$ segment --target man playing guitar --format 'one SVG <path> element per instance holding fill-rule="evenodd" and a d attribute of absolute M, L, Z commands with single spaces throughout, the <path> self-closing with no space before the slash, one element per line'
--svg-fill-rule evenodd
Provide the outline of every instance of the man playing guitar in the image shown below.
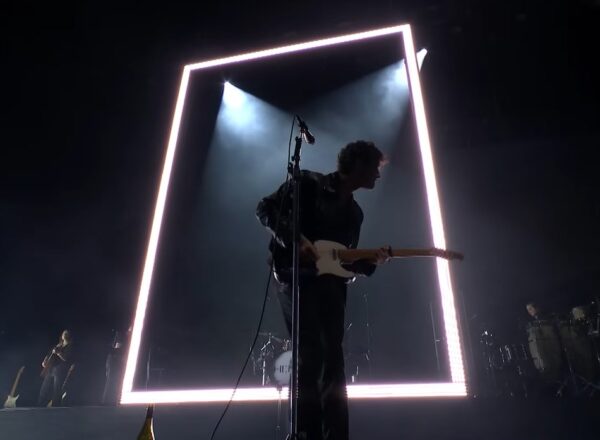
<path fill-rule="evenodd" d="M 70 367 L 72 355 L 72 337 L 69 330 L 64 330 L 61 334 L 58 344 L 51 348 L 49 352 L 41 363 L 42 369 L 41 375 L 44 379 L 40 391 L 38 399 L 38 406 L 47 406 L 51 400 L 53 406 L 60 406 L 62 402 L 62 395 L 64 382 Z"/>
<path fill-rule="evenodd" d="M 301 172 L 300 194 L 300 229 L 302 240 L 300 247 L 300 318 L 298 427 L 300 432 L 310 440 L 332 439 L 348 440 L 348 414 L 343 350 L 344 322 L 347 284 L 356 275 L 371 276 L 377 266 L 394 257 L 435 256 L 446 258 L 461 258 L 458 254 L 439 249 L 417 250 L 392 250 L 391 247 L 366 250 L 357 250 L 363 213 L 353 196 L 354 190 L 374 188 L 384 157 L 380 150 L 371 142 L 359 140 L 348 144 L 339 152 L 337 171 L 326 175 L 305 170 Z M 291 183 L 286 182 L 275 192 L 259 201 L 256 213 L 259 220 L 273 235 L 270 245 L 275 275 L 281 286 L 279 297 L 288 329 L 291 334 L 292 320 L 292 305 L 291 270 L 292 262 Z"/>

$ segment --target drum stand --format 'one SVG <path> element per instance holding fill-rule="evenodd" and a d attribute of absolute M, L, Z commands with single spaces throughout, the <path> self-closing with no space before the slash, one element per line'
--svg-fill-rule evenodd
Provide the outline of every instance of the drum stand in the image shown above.
<path fill-rule="evenodd" d="M 372 332 L 370 324 L 368 296 L 367 293 L 364 293 L 363 296 L 365 304 L 366 314 L 366 320 L 367 346 L 365 354 L 365 358 L 368 364 L 369 377 L 372 378 L 371 346 Z"/>
<path fill-rule="evenodd" d="M 267 360 L 270 356 L 274 356 L 274 352 L 272 342 L 271 340 L 272 338 L 271 334 L 269 334 L 267 342 L 263 346 L 260 351 L 260 357 L 262 360 L 261 364 L 262 376 L 262 386 L 266 386 L 269 381 L 267 370 Z"/>
<path fill-rule="evenodd" d="M 582 395 L 587 390 L 591 389 L 590 398 L 594 393 L 596 391 L 600 391 L 600 384 L 595 384 L 579 374 L 575 373 L 572 363 L 571 358 L 565 344 L 562 336 L 557 325 L 557 333 L 562 350 L 568 369 L 568 373 L 566 378 L 562 380 L 558 389 L 556 392 L 556 397 L 563 397 L 563 391 L 571 381 L 573 388 L 573 394 L 577 397 Z"/>
<path fill-rule="evenodd" d="M 600 351 L 598 347 L 598 343 L 597 341 L 600 336 L 600 311 L 595 318 L 595 322 L 592 321 L 588 330 L 588 336 L 590 336 L 592 340 L 592 345 L 594 349 L 597 362 L 600 368 Z"/>
<path fill-rule="evenodd" d="M 483 347 L 481 351 L 482 359 L 486 377 L 486 391 L 495 395 L 497 395 L 499 387 L 496 375 L 496 369 L 498 367 L 494 361 L 494 351 L 498 348 L 492 331 L 488 329 L 484 329 L 480 336 L 480 345 Z"/>
<path fill-rule="evenodd" d="M 595 391 L 600 391 L 600 351 L 598 345 L 598 339 L 600 336 L 600 313 L 598 313 L 595 318 L 595 321 L 591 321 L 589 326 L 587 335 L 591 338 L 591 345 L 594 351 L 595 358 L 598 371 L 596 375 L 596 383 L 586 381 L 584 388 L 584 392 L 588 388 L 592 388 L 590 396 L 592 396 Z"/>
<path fill-rule="evenodd" d="M 600 384 L 596 384 L 592 382 L 580 375 L 575 373 L 572 369 L 570 362 L 571 361 L 567 361 L 569 366 L 569 372 L 568 377 L 561 382 L 559 387 L 555 395 L 557 397 L 563 397 L 563 391 L 571 381 L 572 383 L 575 397 L 584 396 L 586 392 L 588 392 L 587 397 L 592 397 L 595 392 L 600 390 Z"/>
<path fill-rule="evenodd" d="M 267 340 L 259 351 L 258 357 L 253 355 L 254 375 L 258 375 L 259 370 L 262 378 L 261 381 L 262 386 L 267 386 L 273 382 L 272 374 L 278 348 L 274 341 L 282 344 L 280 348 L 284 350 L 285 340 L 277 337 L 270 333 L 264 333 L 263 335 L 267 336 Z"/>
<path fill-rule="evenodd" d="M 366 331 L 366 347 L 361 347 L 361 351 L 351 351 L 347 354 L 352 362 L 346 362 L 346 367 L 352 366 L 352 373 L 350 376 L 351 383 L 355 383 L 361 380 L 362 371 L 364 371 L 362 360 L 366 361 L 366 370 L 368 375 L 367 378 L 372 378 L 372 353 L 371 349 L 372 343 L 372 332 L 370 322 L 368 294 L 363 292 L 362 296 L 365 306 L 365 321 L 364 328 Z M 347 333 L 352 328 L 353 323 L 350 323 L 346 329 Z"/>
<path fill-rule="evenodd" d="M 568 368 L 569 371 L 567 377 L 562 380 L 555 394 L 556 397 L 563 397 L 563 391 L 569 384 L 570 381 L 573 386 L 573 391 L 575 396 L 579 395 L 577 384 L 577 376 L 573 370 L 569 357 L 563 345 L 563 352 L 565 355 Z"/>

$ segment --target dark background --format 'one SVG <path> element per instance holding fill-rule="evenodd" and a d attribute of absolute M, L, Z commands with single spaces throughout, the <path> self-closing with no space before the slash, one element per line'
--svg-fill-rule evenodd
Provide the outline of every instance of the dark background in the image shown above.
<path fill-rule="evenodd" d="M 469 257 L 454 270 L 455 287 L 464 300 L 464 316 L 476 352 L 479 329 L 493 326 L 504 340 L 520 339 L 519 323 L 525 320 L 524 303 L 531 298 L 542 302 L 547 309 L 566 314 L 572 306 L 589 302 L 598 292 L 598 220 L 600 209 L 597 195 L 595 150 L 600 138 L 597 122 L 598 72 L 594 59 L 598 42 L 599 4 L 591 1 L 424 2 L 315 3 L 240 4 L 165 4 L 159 5 L 91 3 L 43 6 L 26 3 L 6 5 L 2 28 L 3 77 L 1 237 L 0 250 L 0 380 L 7 392 L 20 364 L 27 367 L 23 382 L 23 403 L 36 398 L 38 363 L 64 327 L 72 328 L 84 355 L 79 401 L 96 403 L 102 390 L 105 352 L 112 339 L 112 329 L 127 329 L 133 312 L 161 167 L 182 65 L 227 54 L 410 21 L 418 46 L 429 50 L 422 76 L 449 244 Z"/>

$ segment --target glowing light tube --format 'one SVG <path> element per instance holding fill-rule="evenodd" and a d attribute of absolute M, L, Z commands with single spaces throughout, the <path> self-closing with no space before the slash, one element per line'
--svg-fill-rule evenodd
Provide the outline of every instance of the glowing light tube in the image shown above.
<path fill-rule="evenodd" d="M 431 226 L 434 246 L 445 250 L 446 244 L 441 211 L 429 136 L 416 56 L 410 26 L 403 31 L 403 36 L 410 89 L 415 117 L 424 173 Z M 448 261 L 437 257 L 437 270 L 442 302 L 442 307 L 447 344 L 449 354 L 452 382 L 465 382 L 465 376 L 457 317 L 454 302 L 454 294 L 451 281 Z"/>
<path fill-rule="evenodd" d="M 289 54 L 336 45 L 401 34 L 404 48 L 412 103 L 416 120 L 419 145 L 423 166 L 433 241 L 436 247 L 445 249 L 445 237 L 429 136 L 411 28 L 407 24 L 306 42 L 205 61 L 184 66 L 161 176 L 138 298 L 122 389 L 121 404 L 175 403 L 190 402 L 227 402 L 233 394 L 233 389 L 203 389 L 147 391 L 133 391 L 133 382 L 138 359 L 156 254 L 178 137 L 191 72 L 234 63 L 255 61 L 279 55 Z M 348 385 L 348 397 L 352 399 L 366 399 L 467 396 L 467 390 L 459 329 L 448 262 L 437 257 L 437 268 L 451 376 L 450 382 L 370 385 Z M 276 400 L 282 397 L 275 388 L 241 388 L 236 391 L 233 401 L 265 401 Z M 287 398 L 287 388 L 281 391 Z"/>
<path fill-rule="evenodd" d="M 465 383 L 416 383 L 414 384 L 406 384 L 348 385 L 347 390 L 349 399 L 417 398 L 446 397 L 463 397 L 467 395 Z M 126 404 L 141 404 L 158 403 L 167 404 L 200 402 L 204 403 L 221 402 L 227 402 L 231 399 L 232 389 L 194 389 L 190 390 L 144 391 L 124 393 L 121 403 Z M 282 388 L 280 393 L 275 387 L 264 387 L 260 388 L 238 388 L 232 401 L 243 402 L 256 402 L 275 401 L 281 399 L 287 399 L 289 391 L 287 387 Z"/>

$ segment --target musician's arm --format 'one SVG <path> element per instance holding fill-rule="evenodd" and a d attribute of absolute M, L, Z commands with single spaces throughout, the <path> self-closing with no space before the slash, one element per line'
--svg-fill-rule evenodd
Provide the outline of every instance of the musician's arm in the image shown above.
<path fill-rule="evenodd" d="M 55 351 L 55 347 L 53 347 L 44 358 L 41 364 L 43 368 L 46 368 L 48 364 L 48 362 L 51 356 L 54 352 Z"/>
<path fill-rule="evenodd" d="M 258 204 L 256 211 L 256 215 L 261 224 L 266 227 L 280 245 L 287 248 L 291 248 L 293 239 L 291 214 L 292 194 L 292 182 L 288 181 L 280 186 L 277 191 L 263 198 Z M 314 199 L 314 189 L 315 183 L 308 171 L 302 171 L 301 178 L 302 209 L 306 209 L 311 199 Z"/>
<path fill-rule="evenodd" d="M 292 242 L 292 235 L 291 220 L 287 214 L 289 207 L 289 191 L 291 187 L 289 183 L 285 183 L 280 186 L 278 190 L 262 199 L 258 204 L 256 211 L 256 215 L 261 224 L 266 227 L 280 245 L 286 247 L 290 246 Z"/>
<path fill-rule="evenodd" d="M 59 357 L 61 361 L 66 362 L 70 359 L 70 355 L 71 349 L 70 344 L 68 345 L 54 350 L 54 353 Z"/>

